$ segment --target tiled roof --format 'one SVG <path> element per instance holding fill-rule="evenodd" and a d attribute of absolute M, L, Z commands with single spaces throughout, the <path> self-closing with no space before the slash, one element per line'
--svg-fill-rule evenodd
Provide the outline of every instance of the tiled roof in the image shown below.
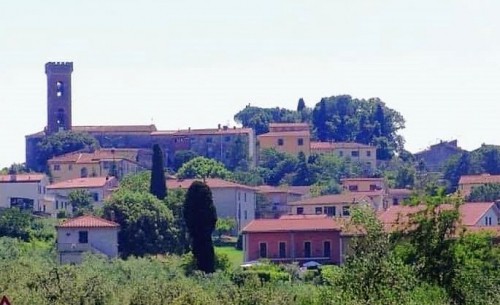
<path fill-rule="evenodd" d="M 256 191 L 256 188 L 228 181 L 222 179 L 214 178 L 208 178 L 204 181 L 211 189 L 222 188 L 239 188 Z M 173 180 L 167 179 L 166 183 L 168 189 L 176 189 L 174 188 L 188 189 L 194 181 L 202 181 L 202 179 L 195 179 Z"/>
<path fill-rule="evenodd" d="M 269 123 L 269 128 L 273 128 L 278 127 L 276 128 L 289 127 L 307 127 L 308 129 L 309 125 L 306 123 Z"/>
<path fill-rule="evenodd" d="M 244 134 L 252 134 L 253 130 L 250 128 L 229 128 L 225 129 L 223 128 L 219 129 L 215 128 L 213 129 L 190 129 L 186 130 L 168 131 L 156 131 L 151 133 L 152 136 L 185 136 L 208 135 L 223 135 Z"/>
<path fill-rule="evenodd" d="M 264 232 L 287 232 L 310 231 L 340 231 L 341 227 L 333 218 L 325 217 L 300 217 L 300 215 L 288 218 L 272 219 L 258 219 L 251 222 L 243 229 L 243 233 Z"/>
<path fill-rule="evenodd" d="M 399 189 L 392 188 L 388 189 L 388 194 L 391 195 L 404 195 L 411 196 L 409 195 L 413 194 L 413 190 L 407 189 Z"/>
<path fill-rule="evenodd" d="M 105 219 L 89 215 L 85 215 L 71 219 L 70 219 L 57 226 L 59 228 L 114 228 L 119 227 L 119 224 Z"/>
<path fill-rule="evenodd" d="M 341 182 L 348 182 L 365 181 L 384 181 L 384 178 L 365 178 L 361 177 L 359 178 L 347 178 L 341 179 Z"/>
<path fill-rule="evenodd" d="M 153 125 L 120 125 L 98 126 L 73 126 L 71 130 L 79 132 L 98 133 L 150 133 L 156 131 L 156 126 L 152 124 Z"/>
<path fill-rule="evenodd" d="M 305 195 L 304 191 L 301 191 L 284 186 L 278 187 L 266 185 L 262 185 L 257 187 L 259 193 L 263 194 L 280 193 L 287 193 L 299 195 Z"/>
<path fill-rule="evenodd" d="M 88 177 L 86 178 L 82 178 L 72 179 L 52 184 L 46 187 L 49 189 L 62 189 L 83 188 L 96 188 L 105 186 L 108 181 L 116 179 L 113 177 Z"/>
<path fill-rule="evenodd" d="M 42 180 L 45 176 L 44 174 L 38 174 L 32 173 L 34 174 L 25 174 L 5 175 L 0 175 L 0 183 L 15 183 L 15 182 L 19 183 L 38 182 Z"/>
<path fill-rule="evenodd" d="M 104 160 L 116 160 L 116 161 L 124 159 L 136 162 L 137 156 L 139 152 L 139 149 L 101 149 L 91 152 L 73 152 L 58 156 L 47 161 L 50 163 L 55 163 L 64 162 L 85 164 L 92 163 L 98 163 Z"/>
<path fill-rule="evenodd" d="M 384 225 L 403 224 L 408 222 L 410 216 L 427 208 L 423 205 L 415 206 L 404 206 L 391 206 L 384 212 L 379 215 L 379 219 Z M 465 226 L 475 226 L 488 210 L 495 207 L 495 203 L 465 203 L 459 206 L 459 210 L 461 218 L 461 224 Z M 450 204 L 447 204 L 439 206 L 440 209 L 447 210 L 452 208 Z"/>
<path fill-rule="evenodd" d="M 351 142 L 311 142 L 310 145 L 311 150 L 325 150 L 346 149 L 357 149 L 366 148 L 364 149 L 372 148 L 374 149 L 375 147 L 368 145 L 359 143 Z"/>
<path fill-rule="evenodd" d="M 481 174 L 483 175 L 465 175 L 460 177 L 459 184 L 500 184 L 500 175 Z"/>
<path fill-rule="evenodd" d="M 301 136 L 306 137 L 310 136 L 310 132 L 308 131 L 278 131 L 274 132 L 270 132 L 263 134 L 262 134 L 257 137 L 269 137 L 288 136 Z"/>
<path fill-rule="evenodd" d="M 374 191 L 372 192 L 351 192 L 333 195 L 327 195 L 310 198 L 298 201 L 290 202 L 287 204 L 292 205 L 312 205 L 331 204 L 354 203 L 367 202 L 371 202 L 370 197 L 377 196 L 381 196 L 383 193 L 380 191 Z"/>

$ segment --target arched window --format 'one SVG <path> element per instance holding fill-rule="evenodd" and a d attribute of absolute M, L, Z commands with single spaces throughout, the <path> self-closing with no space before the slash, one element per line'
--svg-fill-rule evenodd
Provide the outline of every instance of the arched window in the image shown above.
<path fill-rule="evenodd" d="M 81 178 L 85 178 L 88 177 L 88 171 L 86 167 L 85 167 L 81 169 Z"/>
<path fill-rule="evenodd" d="M 57 111 L 56 117 L 56 121 L 58 128 L 58 130 L 64 130 L 65 126 L 65 113 L 64 109 L 60 108 Z"/>
<path fill-rule="evenodd" d="M 56 93 L 57 97 L 61 97 L 63 94 L 64 85 L 63 84 L 61 81 L 57 81 L 56 84 Z"/>

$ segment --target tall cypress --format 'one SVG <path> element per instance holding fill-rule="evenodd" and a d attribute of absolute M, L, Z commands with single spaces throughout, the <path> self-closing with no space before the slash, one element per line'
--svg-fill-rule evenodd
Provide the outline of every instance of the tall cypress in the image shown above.
<path fill-rule="evenodd" d="M 159 199 L 162 200 L 166 197 L 167 193 L 166 182 L 164 168 L 164 162 L 162 150 L 158 144 L 153 145 L 152 168 L 150 188 L 150 193 L 154 195 Z"/>
<path fill-rule="evenodd" d="M 212 194 L 210 188 L 204 182 L 198 181 L 194 181 L 187 191 L 183 208 L 183 213 L 185 221 L 191 240 L 192 251 L 197 263 L 198 269 L 207 273 L 213 273 L 215 270 L 215 254 L 211 236 L 216 227 L 217 217 L 216 209 L 213 203 Z"/>

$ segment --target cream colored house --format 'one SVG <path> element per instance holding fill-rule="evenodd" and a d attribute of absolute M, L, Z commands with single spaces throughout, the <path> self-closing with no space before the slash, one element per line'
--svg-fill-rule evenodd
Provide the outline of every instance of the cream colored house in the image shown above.
<path fill-rule="evenodd" d="M 47 193 L 45 205 L 43 211 L 52 215 L 55 216 L 58 212 L 63 210 L 71 214 L 72 208 L 68 200 L 68 197 L 71 192 L 77 190 L 86 190 L 91 194 L 93 207 L 102 207 L 104 199 L 107 198 L 118 185 L 117 179 L 113 177 L 89 177 L 87 178 L 82 178 L 72 179 L 52 184 L 47 187 Z"/>
<path fill-rule="evenodd" d="M 57 231 L 57 249 L 59 261 L 62 264 L 70 263 L 75 264 L 81 263 L 84 253 L 90 253 L 99 254 L 111 258 L 116 258 L 118 255 L 118 238 L 119 226 L 117 223 L 93 216 L 87 215 L 68 220 L 56 227 Z"/>
<path fill-rule="evenodd" d="M 376 168 L 376 147 L 359 143 L 351 142 L 310 142 L 311 154 L 335 154 L 340 157 L 344 157 L 349 159 L 353 161 L 356 161 L 373 170 L 377 169 Z"/>
<path fill-rule="evenodd" d="M 216 208 L 218 218 L 224 218 L 228 217 L 233 218 L 236 222 L 237 226 L 235 233 L 239 232 L 244 227 L 255 218 L 256 197 L 257 189 L 247 186 L 219 179 L 207 178 L 205 182 L 211 190 L 214 204 Z M 167 188 L 170 190 L 178 188 L 187 190 L 196 179 L 189 179 L 181 180 L 167 179 Z"/>
<path fill-rule="evenodd" d="M 0 208 L 4 208 L 17 207 L 24 210 L 41 211 L 41 203 L 46 193 L 46 189 L 49 184 L 49 178 L 43 174 L 13 174 L 11 175 L 0 175 Z"/>

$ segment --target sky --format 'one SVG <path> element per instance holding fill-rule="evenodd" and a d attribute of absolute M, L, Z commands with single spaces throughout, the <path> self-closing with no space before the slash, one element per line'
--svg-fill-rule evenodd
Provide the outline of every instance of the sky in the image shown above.
<path fill-rule="evenodd" d="M 161 130 L 212 127 L 222 124 L 234 125 L 233 116 L 247 105 L 295 109 L 299 98 L 304 98 L 307 106 L 312 107 L 323 97 L 345 94 L 358 98 L 379 97 L 391 108 L 401 113 L 406 120 L 406 128 L 400 133 L 405 137 L 407 149 L 415 153 L 441 140 L 458 139 L 461 147 L 472 150 L 483 143 L 499 145 L 500 81 L 500 1 L 422 0 L 417 1 L 385 0 L 335 0 L 173 1 L 135 0 L 37 1 L 17 0 L 0 3 L 0 168 L 25 159 L 24 136 L 42 130 L 46 124 L 46 77 L 43 64 L 50 61 L 71 61 L 75 64 L 72 76 L 73 125 L 154 124 Z"/>

